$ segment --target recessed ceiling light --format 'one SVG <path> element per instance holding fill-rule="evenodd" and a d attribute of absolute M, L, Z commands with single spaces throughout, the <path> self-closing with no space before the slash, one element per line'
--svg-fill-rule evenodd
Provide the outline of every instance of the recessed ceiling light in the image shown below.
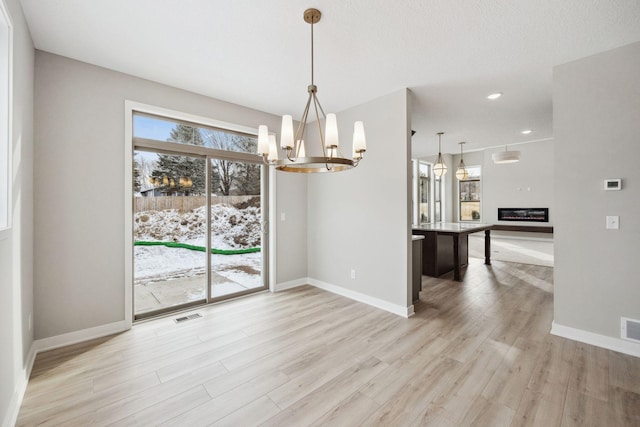
<path fill-rule="evenodd" d="M 493 93 L 489 95 L 488 94 L 487 99 L 494 100 L 499 98 L 500 96 L 501 98 L 502 93 Z"/>
<path fill-rule="evenodd" d="M 523 131 L 522 129 L 521 134 L 525 134 L 526 135 L 532 133 L 532 130 L 528 129 L 524 130 Z"/>

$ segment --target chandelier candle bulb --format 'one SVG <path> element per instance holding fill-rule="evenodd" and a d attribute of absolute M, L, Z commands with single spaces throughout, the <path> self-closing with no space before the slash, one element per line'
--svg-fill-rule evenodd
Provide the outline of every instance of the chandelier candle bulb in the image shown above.
<path fill-rule="evenodd" d="M 268 159 L 269 161 L 273 161 L 278 160 L 277 145 L 275 135 L 269 135 L 269 146 Z"/>
<path fill-rule="evenodd" d="M 263 155 L 269 155 L 269 142 L 268 127 L 265 125 L 260 125 L 258 129 L 258 154 Z"/>
<path fill-rule="evenodd" d="M 328 148 L 338 147 L 339 145 L 338 132 L 336 115 L 333 113 L 329 113 L 326 117 L 325 143 L 325 146 Z"/>
<path fill-rule="evenodd" d="M 294 139 L 293 126 L 292 115 L 283 115 L 282 120 L 280 147 L 283 149 L 293 149 L 294 145 Z"/>
<path fill-rule="evenodd" d="M 357 157 L 362 157 L 362 153 L 366 151 L 366 141 L 364 127 L 362 121 L 356 121 L 354 124 L 353 147 L 354 158 Z M 358 156 L 354 155 L 357 154 Z"/>

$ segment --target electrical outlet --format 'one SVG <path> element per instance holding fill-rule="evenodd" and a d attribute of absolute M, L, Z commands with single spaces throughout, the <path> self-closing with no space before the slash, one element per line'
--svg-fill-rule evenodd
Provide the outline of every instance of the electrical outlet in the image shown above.
<path fill-rule="evenodd" d="M 351 279 L 356 279 L 356 271 L 355 269 L 351 269 Z"/>
<path fill-rule="evenodd" d="M 286 216 L 285 212 L 281 212 L 281 221 L 285 221 L 286 220 Z"/>
<path fill-rule="evenodd" d="M 619 229 L 619 216 L 606 216 L 606 229 Z"/>

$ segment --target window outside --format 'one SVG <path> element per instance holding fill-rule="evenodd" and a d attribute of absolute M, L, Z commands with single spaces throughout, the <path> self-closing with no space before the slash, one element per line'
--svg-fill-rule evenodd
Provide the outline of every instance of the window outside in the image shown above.
<path fill-rule="evenodd" d="M 481 221 L 481 170 L 480 166 L 470 166 L 466 168 L 469 174 L 467 179 L 459 181 L 459 221 Z"/>
<path fill-rule="evenodd" d="M 419 223 L 425 223 L 429 222 L 429 210 L 430 188 L 430 165 L 426 163 L 419 162 Z"/>

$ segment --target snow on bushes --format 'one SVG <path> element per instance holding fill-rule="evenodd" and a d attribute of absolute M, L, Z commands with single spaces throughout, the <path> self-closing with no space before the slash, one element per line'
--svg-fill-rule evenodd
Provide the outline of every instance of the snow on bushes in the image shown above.
<path fill-rule="evenodd" d="M 181 213 L 176 209 L 160 211 L 151 211 L 139 212 L 134 215 L 134 240 L 139 241 L 170 241 L 205 246 L 206 240 L 206 208 L 203 206 L 192 211 Z M 261 213 L 259 207 L 243 204 L 242 209 L 228 204 L 218 204 L 211 207 L 211 219 L 212 247 L 219 249 L 232 249 L 256 247 L 261 246 Z"/>

